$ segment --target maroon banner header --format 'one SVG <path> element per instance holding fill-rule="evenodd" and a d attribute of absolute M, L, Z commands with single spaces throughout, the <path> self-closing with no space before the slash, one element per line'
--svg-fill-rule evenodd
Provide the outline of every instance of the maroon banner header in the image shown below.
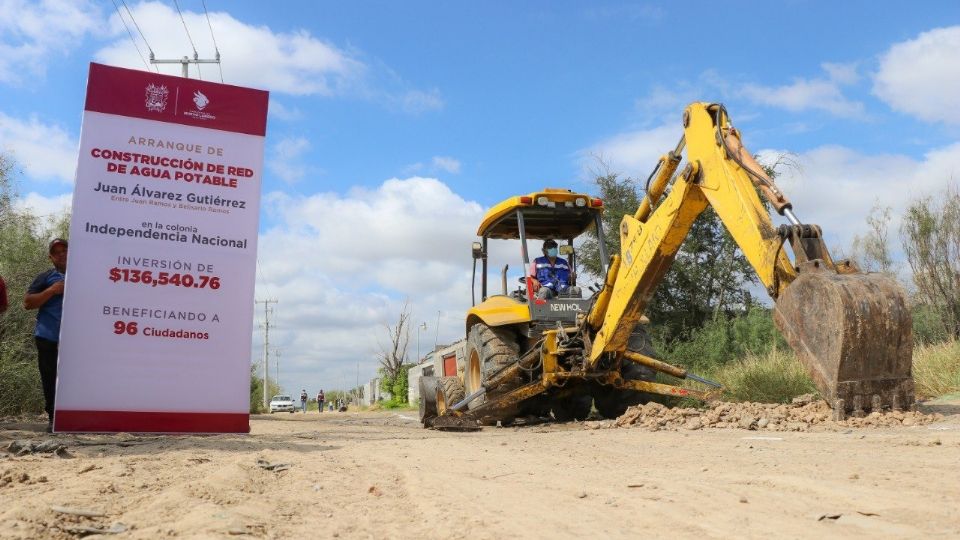
<path fill-rule="evenodd" d="M 90 63 L 85 110 L 104 113 L 261 136 L 265 136 L 269 93 L 265 91 L 229 85 Z"/>

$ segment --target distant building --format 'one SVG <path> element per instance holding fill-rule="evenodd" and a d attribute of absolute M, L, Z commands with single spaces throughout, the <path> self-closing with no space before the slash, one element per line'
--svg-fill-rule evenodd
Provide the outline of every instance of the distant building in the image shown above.
<path fill-rule="evenodd" d="M 465 340 L 460 340 L 452 344 L 439 347 L 427 354 L 420 363 L 410 368 L 408 372 L 408 397 L 409 403 L 415 403 L 419 396 L 419 380 L 421 376 L 458 376 L 462 378 L 465 364 Z"/>
<path fill-rule="evenodd" d="M 383 392 L 380 388 L 381 377 L 372 379 L 362 386 L 361 404 L 365 406 L 369 406 L 375 403 L 391 399 L 392 395 L 388 392 Z"/>
<path fill-rule="evenodd" d="M 421 376 L 432 376 L 434 372 L 434 366 L 431 359 L 427 358 L 420 364 L 412 366 L 408 371 L 408 403 L 415 403 L 419 398 L 419 380 Z"/>

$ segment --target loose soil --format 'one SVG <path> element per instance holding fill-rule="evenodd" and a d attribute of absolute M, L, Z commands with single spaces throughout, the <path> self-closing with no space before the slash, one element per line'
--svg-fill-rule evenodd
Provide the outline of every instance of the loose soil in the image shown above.
<path fill-rule="evenodd" d="M 112 538 L 486 538 L 787 537 L 960 537 L 960 400 L 926 405 L 919 414 L 835 422 L 814 402 L 778 407 L 755 404 L 720 404 L 702 411 L 635 409 L 615 421 L 488 428 L 467 434 L 420 429 L 415 412 L 278 414 L 252 417 L 249 435 L 169 436 L 143 435 L 47 435 L 42 421 L 0 421 L 0 538 L 75 538 L 109 528 Z"/>

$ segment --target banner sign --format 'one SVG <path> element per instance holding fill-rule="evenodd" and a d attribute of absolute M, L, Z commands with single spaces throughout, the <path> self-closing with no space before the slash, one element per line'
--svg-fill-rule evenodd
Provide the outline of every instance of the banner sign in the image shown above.
<path fill-rule="evenodd" d="M 268 98 L 266 91 L 91 64 L 82 127 L 70 231 L 67 273 L 60 340 L 54 431 L 141 432 L 249 432 L 250 363 L 261 177 Z"/>

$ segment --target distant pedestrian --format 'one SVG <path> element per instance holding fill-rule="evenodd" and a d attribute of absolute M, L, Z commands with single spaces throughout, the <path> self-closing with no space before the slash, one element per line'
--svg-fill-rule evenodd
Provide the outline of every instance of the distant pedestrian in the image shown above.
<path fill-rule="evenodd" d="M 24 308 L 28 310 L 38 309 L 35 331 L 35 341 L 38 353 L 38 364 L 45 401 L 45 410 L 48 415 L 48 430 L 52 432 L 57 371 L 58 352 L 68 245 L 64 239 L 56 238 L 49 243 L 48 250 L 49 258 L 54 267 L 38 275 L 29 287 L 24 299 Z"/>
<path fill-rule="evenodd" d="M 305 389 L 303 389 L 300 396 L 301 404 L 301 408 L 303 413 L 306 413 L 307 404 L 308 398 L 308 394 L 307 394 Z"/>
<path fill-rule="evenodd" d="M 6 285 L 1 275 L 0 277 L 0 314 L 4 313 L 9 307 L 8 301 L 7 290 Z"/>
<path fill-rule="evenodd" d="M 321 388 L 317 396 L 318 408 L 319 413 L 322 413 L 324 408 L 325 396 L 324 392 Z"/>

